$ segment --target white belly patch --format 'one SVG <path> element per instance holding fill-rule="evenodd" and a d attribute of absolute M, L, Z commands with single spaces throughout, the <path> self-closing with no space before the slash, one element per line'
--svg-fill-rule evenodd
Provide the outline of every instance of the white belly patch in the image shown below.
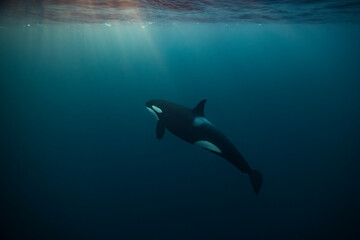
<path fill-rule="evenodd" d="M 156 118 L 158 121 L 159 119 L 157 115 L 154 111 L 154 110 L 148 107 L 146 107 Z"/>
<path fill-rule="evenodd" d="M 209 120 L 204 117 L 195 117 L 193 123 L 194 126 L 197 127 L 204 124 L 209 124 L 213 126 L 213 125 Z"/>
<path fill-rule="evenodd" d="M 207 141 L 199 140 L 201 141 L 196 141 L 194 144 L 206 149 L 207 149 L 214 152 L 221 153 L 221 151 L 217 146 L 212 143 L 208 141 Z"/>

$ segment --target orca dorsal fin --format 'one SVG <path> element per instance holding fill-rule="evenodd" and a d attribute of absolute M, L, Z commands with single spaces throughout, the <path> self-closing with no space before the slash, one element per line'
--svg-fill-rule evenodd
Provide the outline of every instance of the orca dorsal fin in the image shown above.
<path fill-rule="evenodd" d="M 204 116 L 204 110 L 205 104 L 207 100 L 205 99 L 204 99 L 200 101 L 192 111 L 196 114 L 200 116 Z"/>

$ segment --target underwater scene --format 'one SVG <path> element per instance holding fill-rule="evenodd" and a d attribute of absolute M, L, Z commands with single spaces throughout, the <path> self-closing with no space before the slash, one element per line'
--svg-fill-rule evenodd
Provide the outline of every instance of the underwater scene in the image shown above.
<path fill-rule="evenodd" d="M 192 0 L 3 0 L 0 4 L 0 239 L 222 239 L 360 239 L 360 1 L 350 0 Z"/>

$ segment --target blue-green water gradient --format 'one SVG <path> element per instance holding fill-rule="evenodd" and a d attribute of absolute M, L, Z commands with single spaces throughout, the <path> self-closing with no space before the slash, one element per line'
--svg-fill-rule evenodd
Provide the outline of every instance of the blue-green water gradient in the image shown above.
<path fill-rule="evenodd" d="M 2 198 L 0 208 L 4 236 L 9 239 L 309 239 L 336 236 L 352 238 L 357 232 L 355 223 L 359 216 L 360 98 L 360 30 L 356 24 L 218 24 L 177 23 L 173 24 L 78 24 L 63 23 L 41 25 L 0 27 L 0 109 Z M 263 173 L 264 183 L 258 197 L 253 192 L 247 176 L 217 156 L 183 142 L 167 132 L 160 142 L 155 135 L 156 119 L 145 110 L 145 102 L 154 98 L 164 99 L 193 108 L 203 98 L 208 100 L 205 110 L 207 118 L 228 136 L 251 165 Z"/>

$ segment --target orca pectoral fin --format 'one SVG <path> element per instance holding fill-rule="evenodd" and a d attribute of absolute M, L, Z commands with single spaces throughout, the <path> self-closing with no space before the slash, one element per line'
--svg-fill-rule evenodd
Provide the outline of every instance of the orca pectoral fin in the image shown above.
<path fill-rule="evenodd" d="M 156 131 L 156 135 L 158 139 L 162 139 L 164 135 L 166 127 L 165 129 L 165 126 L 159 121 L 157 122 Z"/>

